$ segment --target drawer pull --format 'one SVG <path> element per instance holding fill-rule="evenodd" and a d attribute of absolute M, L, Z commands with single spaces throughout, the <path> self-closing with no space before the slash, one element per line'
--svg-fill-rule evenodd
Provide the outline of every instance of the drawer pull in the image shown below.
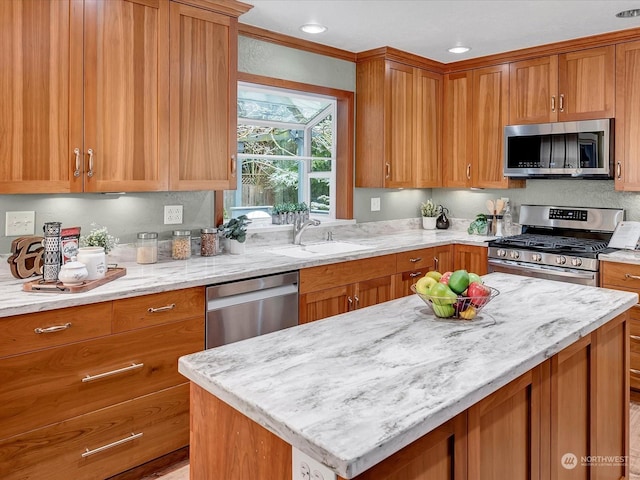
<path fill-rule="evenodd" d="M 132 441 L 143 436 L 143 432 L 135 433 L 132 432 L 130 436 L 116 441 L 106 445 L 90 450 L 87 448 L 85 452 L 81 456 L 85 458 L 90 456 L 104 451 L 109 449 Z"/>
<path fill-rule="evenodd" d="M 640 377 L 640 370 L 634 369 L 630 369 L 630 373 L 637 375 L 639 375 Z"/>
<path fill-rule="evenodd" d="M 94 375 L 87 375 L 86 377 L 82 378 L 82 382 L 85 383 L 97 380 L 119 374 L 139 369 L 144 367 L 143 363 L 138 364 L 134 363 L 129 366 L 114 370 Z"/>
<path fill-rule="evenodd" d="M 149 313 L 155 313 L 173 310 L 176 306 L 175 302 L 174 304 L 172 304 L 161 307 L 153 308 L 155 307 L 149 307 L 148 310 Z"/>
<path fill-rule="evenodd" d="M 409 276 L 414 278 L 417 277 L 421 276 L 423 274 L 420 272 L 411 272 L 409 275 Z"/>
<path fill-rule="evenodd" d="M 36 334 L 50 333 L 62 331 L 67 329 L 71 327 L 72 325 L 71 323 L 67 323 L 63 325 L 58 325 L 44 328 L 40 328 L 40 327 L 33 329 Z"/>
<path fill-rule="evenodd" d="M 422 259 L 421 257 L 417 257 L 415 258 L 411 258 L 408 260 L 412 263 L 415 263 L 421 261 Z"/>
<path fill-rule="evenodd" d="M 634 335 L 630 335 L 630 338 L 637 341 L 640 341 L 640 336 Z"/>
<path fill-rule="evenodd" d="M 640 276 L 634 275 L 627 273 L 625 273 L 625 278 L 630 279 L 640 280 Z"/>

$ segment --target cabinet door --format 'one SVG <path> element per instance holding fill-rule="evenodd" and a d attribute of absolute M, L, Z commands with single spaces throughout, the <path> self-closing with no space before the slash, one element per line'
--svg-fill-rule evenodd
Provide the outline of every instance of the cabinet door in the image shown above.
<path fill-rule="evenodd" d="M 0 101 L 0 130 L 2 137 L 0 144 L 0 193 L 63 193 L 71 191 L 72 166 L 76 147 L 81 161 L 82 131 L 70 132 L 70 115 L 78 115 L 82 123 L 82 5 L 65 0 L 46 2 L 38 0 L 5 0 L 0 2 Z"/>
<path fill-rule="evenodd" d="M 614 117 L 615 65 L 615 46 L 610 46 L 590 49 L 559 55 L 558 60 L 559 93 L 558 104 L 558 121 L 570 121 L 588 119 L 610 118 Z"/>
<path fill-rule="evenodd" d="M 414 68 L 388 61 L 385 69 L 386 82 L 385 93 L 385 109 L 388 113 L 385 128 L 388 140 L 386 144 L 386 162 L 385 187 L 394 188 L 414 187 L 414 171 L 412 166 L 415 161 L 413 149 L 414 145 L 415 113 Z"/>
<path fill-rule="evenodd" d="M 471 71 L 445 75 L 444 86 L 443 155 L 443 186 L 448 187 L 467 187 L 471 185 L 472 175 L 473 144 L 472 137 L 472 115 L 473 111 L 472 92 L 473 73 Z"/>
<path fill-rule="evenodd" d="M 447 245 L 443 246 L 433 247 L 434 269 L 442 273 L 453 270 L 454 266 L 453 251 L 453 245 Z"/>
<path fill-rule="evenodd" d="M 417 187 L 426 188 L 438 187 L 442 186 L 442 116 L 443 80 L 441 75 L 418 69 L 415 69 L 416 99 L 416 120 L 414 124 L 416 131 L 414 137 L 415 145 L 414 150 L 415 166 L 417 170 Z"/>
<path fill-rule="evenodd" d="M 486 247 L 457 244 L 454 247 L 454 270 L 463 269 L 481 275 L 488 273 L 488 261 L 487 256 L 488 252 Z"/>
<path fill-rule="evenodd" d="M 171 93 L 170 134 L 170 190 L 219 190 L 236 188 L 237 114 L 236 108 L 237 98 L 236 74 L 237 52 L 237 20 L 221 14 L 171 2 L 170 25 L 170 87 Z"/>
<path fill-rule="evenodd" d="M 356 290 L 354 296 L 355 308 L 362 308 L 384 302 L 393 299 L 393 286 L 392 275 L 359 282 L 356 284 Z"/>
<path fill-rule="evenodd" d="M 301 324 L 310 322 L 349 311 L 354 307 L 353 291 L 353 285 L 343 285 L 323 290 L 311 292 L 300 295 L 299 310 L 299 323 Z"/>
<path fill-rule="evenodd" d="M 504 126 L 508 124 L 509 108 L 509 68 L 507 64 L 473 70 L 473 149 L 474 153 L 472 171 L 472 186 L 486 188 L 499 188 L 522 187 L 526 184 L 523 180 L 511 180 L 503 175 L 503 150 L 504 145 L 503 136 Z"/>
<path fill-rule="evenodd" d="M 546 123 L 556 121 L 559 101 L 557 93 L 558 79 L 557 55 L 530 60 L 510 63 L 510 107 L 509 124 Z"/>
<path fill-rule="evenodd" d="M 169 101 L 168 76 L 169 2 L 165 0 L 114 0 L 105 2 L 85 2 L 84 84 L 84 155 L 85 159 L 84 190 L 97 192 L 112 191 L 151 191 L 166 190 L 168 185 L 168 111 Z"/>
<path fill-rule="evenodd" d="M 615 190 L 640 191 L 640 164 L 637 160 L 640 156 L 640 41 L 616 45 L 616 96 L 615 153 L 616 161 Z"/>

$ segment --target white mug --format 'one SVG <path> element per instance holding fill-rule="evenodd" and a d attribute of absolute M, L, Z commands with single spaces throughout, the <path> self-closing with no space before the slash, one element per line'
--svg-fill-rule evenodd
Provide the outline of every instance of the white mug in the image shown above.
<path fill-rule="evenodd" d="M 103 247 L 79 247 L 77 255 L 77 261 L 85 264 L 88 274 L 86 280 L 97 280 L 105 277 L 107 269 L 106 256 Z"/>

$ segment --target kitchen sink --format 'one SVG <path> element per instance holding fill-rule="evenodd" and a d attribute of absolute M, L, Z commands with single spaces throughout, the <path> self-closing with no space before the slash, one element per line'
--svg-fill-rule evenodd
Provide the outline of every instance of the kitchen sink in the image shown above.
<path fill-rule="evenodd" d="M 369 250 L 375 247 L 341 241 L 329 241 L 300 245 L 289 245 L 268 250 L 271 253 L 297 258 L 308 258 L 326 255 L 331 255 L 355 252 L 360 251 Z"/>

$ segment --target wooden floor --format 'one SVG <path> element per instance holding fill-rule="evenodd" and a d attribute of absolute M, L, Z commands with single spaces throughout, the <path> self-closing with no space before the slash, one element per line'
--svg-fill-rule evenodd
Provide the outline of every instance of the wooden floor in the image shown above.
<path fill-rule="evenodd" d="M 640 480 L 640 401 L 632 401 L 630 408 L 630 480 Z M 166 480 L 189 480 L 189 468 L 188 461 L 182 461 L 153 475 L 144 477 L 142 480 L 155 480 L 159 479 Z"/>

